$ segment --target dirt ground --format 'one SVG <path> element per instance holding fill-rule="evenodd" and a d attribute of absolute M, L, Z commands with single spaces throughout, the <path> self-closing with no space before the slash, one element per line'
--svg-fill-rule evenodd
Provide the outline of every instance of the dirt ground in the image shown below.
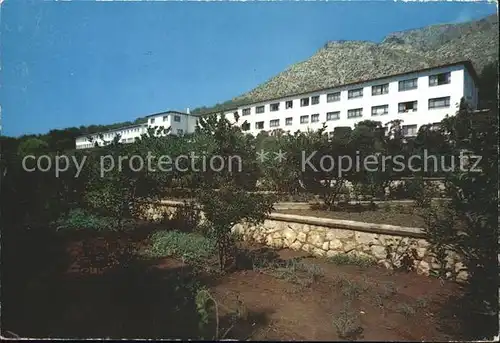
<path fill-rule="evenodd" d="M 25 286 L 22 299 L 2 313 L 4 327 L 21 337 L 112 338 L 214 338 L 215 324 L 213 319 L 201 330 L 195 303 L 195 288 L 189 285 L 204 285 L 218 303 L 219 337 L 253 340 L 376 340 L 383 341 L 450 340 L 453 330 L 443 324 L 440 310 L 447 299 L 459 291 L 456 284 L 410 273 L 395 273 L 376 267 L 337 266 L 328 261 L 307 256 L 303 253 L 288 250 L 272 251 L 266 248 L 255 246 L 246 247 L 258 253 L 273 254 L 279 261 L 300 261 L 300 267 L 294 265 L 280 273 L 264 268 L 241 270 L 219 275 L 196 272 L 182 261 L 171 258 L 137 260 L 129 257 L 147 247 L 146 233 L 137 236 L 112 235 L 102 238 L 81 238 L 67 242 L 67 252 L 72 262 L 65 273 L 57 278 L 40 279 Z"/>
<path fill-rule="evenodd" d="M 327 218 L 335 219 L 359 221 L 371 223 L 386 224 L 410 227 L 414 227 L 425 228 L 425 221 L 419 214 L 419 210 L 409 206 L 401 206 L 389 207 L 384 207 L 373 210 L 364 209 L 362 210 L 332 210 L 300 209 L 278 210 L 275 212 L 282 213 Z"/>

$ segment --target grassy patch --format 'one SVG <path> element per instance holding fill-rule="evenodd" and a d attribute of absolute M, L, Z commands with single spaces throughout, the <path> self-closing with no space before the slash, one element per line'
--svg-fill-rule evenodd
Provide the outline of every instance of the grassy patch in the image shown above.
<path fill-rule="evenodd" d="M 287 260 L 274 261 L 261 268 L 264 272 L 278 278 L 283 279 L 289 282 L 307 287 L 324 275 L 324 272 L 322 268 L 314 264 L 306 263 L 299 258 L 295 258 Z"/>
<path fill-rule="evenodd" d="M 430 301 L 430 299 L 426 297 L 421 297 L 416 300 L 416 307 L 420 309 L 424 309 L 425 308 L 429 305 Z"/>
<path fill-rule="evenodd" d="M 355 312 L 350 309 L 350 303 L 346 302 L 338 315 L 334 317 L 332 322 L 337 331 L 339 338 L 352 340 L 356 340 L 362 334 L 363 330 L 360 324 L 359 314 Z"/>
<path fill-rule="evenodd" d="M 398 312 L 404 315 L 407 319 L 410 317 L 415 315 L 416 313 L 416 312 L 415 308 L 410 305 L 406 303 L 401 303 L 397 308 L 397 312 Z"/>
<path fill-rule="evenodd" d="M 192 233 L 185 233 L 177 231 L 160 231 L 153 233 L 150 237 L 151 245 L 146 254 L 153 257 L 158 257 L 171 256 L 183 259 L 184 261 L 191 262 L 200 262 L 209 259 L 214 256 L 216 248 L 215 241 L 200 235 Z"/>
<path fill-rule="evenodd" d="M 341 294 L 349 300 L 353 300 L 359 297 L 364 292 L 368 291 L 369 287 L 366 283 L 361 283 L 345 278 L 340 277 L 335 282 L 338 287 L 340 287 Z"/>
<path fill-rule="evenodd" d="M 99 216 L 88 212 L 82 209 L 73 209 L 66 215 L 58 219 L 54 224 L 57 228 L 58 231 L 74 231 L 83 230 L 106 231 L 113 231 L 118 230 L 118 223 L 115 218 Z M 128 224 L 131 220 L 123 220 L 122 224 Z"/>
<path fill-rule="evenodd" d="M 340 253 L 327 258 L 328 261 L 337 265 L 355 265 L 360 267 L 365 268 L 376 265 L 376 261 L 368 257 L 351 254 L 346 254 Z"/>
<path fill-rule="evenodd" d="M 382 287 L 382 291 L 381 296 L 384 298 L 389 298 L 397 293 L 397 288 L 393 282 L 388 282 L 390 283 L 384 283 Z"/>

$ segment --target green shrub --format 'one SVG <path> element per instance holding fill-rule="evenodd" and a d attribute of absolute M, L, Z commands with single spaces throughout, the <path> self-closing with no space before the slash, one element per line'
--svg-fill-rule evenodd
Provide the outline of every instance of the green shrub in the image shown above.
<path fill-rule="evenodd" d="M 258 194 L 251 194 L 238 188 L 233 184 L 228 184 L 216 192 L 212 190 L 203 190 L 200 194 L 200 203 L 207 220 L 210 226 L 209 236 L 215 238 L 219 260 L 219 267 L 222 272 L 227 265 L 235 250 L 234 236 L 230 230 L 237 224 L 243 222 L 254 224 L 262 223 L 273 208 L 274 198 L 273 196 Z"/>
<path fill-rule="evenodd" d="M 344 339 L 355 340 L 362 335 L 363 331 L 364 331 L 360 324 L 360 320 L 359 315 L 354 311 L 350 309 L 350 302 L 345 303 L 338 316 L 333 318 L 332 322 L 337 331 L 339 338 Z"/>
<path fill-rule="evenodd" d="M 368 257 L 355 255 L 356 254 L 347 254 L 339 253 L 328 258 L 328 261 L 338 265 L 354 265 L 365 268 L 375 265 L 376 261 L 373 259 Z"/>
<path fill-rule="evenodd" d="M 118 228 L 116 220 L 110 217 L 104 217 L 95 215 L 87 212 L 82 209 L 72 209 L 67 215 L 62 217 L 55 222 L 58 231 L 61 230 L 92 230 L 99 231 L 114 230 Z"/>
<path fill-rule="evenodd" d="M 209 238 L 193 233 L 185 233 L 177 231 L 160 231 L 153 233 L 150 237 L 151 243 L 151 247 L 148 249 L 147 254 L 154 257 L 161 257 L 170 256 L 177 257 L 189 262 L 200 262 L 209 259 L 214 255 L 216 246 L 214 241 Z"/>

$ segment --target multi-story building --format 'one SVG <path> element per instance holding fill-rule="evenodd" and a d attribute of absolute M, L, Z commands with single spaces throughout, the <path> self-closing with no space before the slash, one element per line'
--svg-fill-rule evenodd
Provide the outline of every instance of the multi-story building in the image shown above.
<path fill-rule="evenodd" d="M 422 125 L 438 123 L 447 115 L 455 114 L 463 97 L 472 109 L 477 109 L 478 99 L 477 75 L 469 61 L 463 61 L 430 68 L 422 69 L 349 84 L 252 103 L 228 109 L 222 113 L 228 119 L 244 131 L 255 135 L 263 131 L 271 132 L 275 130 L 290 132 L 313 130 L 320 129 L 325 123 L 328 134 L 333 134 L 335 127 L 354 127 L 356 123 L 366 120 L 380 121 L 384 124 L 394 120 L 402 120 L 403 130 L 406 135 L 411 136 L 416 134 Z M 148 116 L 148 123 L 115 130 L 103 134 L 113 135 L 122 132 L 122 142 L 130 142 L 151 127 L 157 126 L 170 127 L 170 134 L 182 134 L 194 132 L 198 117 L 187 113 L 169 111 Z M 77 149 L 92 146 L 86 137 L 77 137 Z M 235 113 L 240 119 L 235 122 Z"/>
<path fill-rule="evenodd" d="M 100 146 L 106 145 L 113 141 L 116 136 L 120 136 L 120 143 L 132 143 L 143 134 L 147 133 L 149 128 L 160 129 L 170 129 L 169 134 L 180 135 L 194 131 L 198 116 L 189 113 L 189 108 L 186 112 L 170 111 L 153 114 L 146 116 L 147 122 L 142 124 L 133 125 L 119 128 L 103 132 L 96 133 L 89 135 L 84 135 L 76 138 L 76 148 L 79 149 L 94 147 L 96 143 Z M 163 135 L 166 133 L 157 133 Z"/>
<path fill-rule="evenodd" d="M 397 119 L 403 120 L 403 130 L 408 135 L 415 135 L 421 126 L 439 122 L 447 115 L 455 114 L 461 99 L 465 98 L 473 110 L 477 108 L 478 99 L 477 76 L 470 62 L 464 61 L 370 80 L 357 83 L 346 84 L 336 87 L 272 99 L 227 110 L 224 114 L 229 120 L 233 120 L 235 112 L 240 117 L 237 124 L 241 126 L 242 130 L 253 134 L 280 129 L 286 132 L 306 131 L 320 129 L 325 123 L 328 134 L 332 134 L 335 127 L 353 127 L 357 123 L 364 120 L 380 121 L 384 124 Z"/>

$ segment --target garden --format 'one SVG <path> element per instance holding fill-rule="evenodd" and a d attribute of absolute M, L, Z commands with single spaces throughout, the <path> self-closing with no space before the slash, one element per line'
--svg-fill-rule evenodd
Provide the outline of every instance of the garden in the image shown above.
<path fill-rule="evenodd" d="M 73 165 L 59 176 L 36 169 L 24 156 L 41 154 L 35 147 L 2 146 L 2 333 L 3 337 L 240 339 L 245 340 L 441 340 L 491 337 L 498 332 L 497 254 L 498 228 L 498 128 L 496 111 L 476 114 L 463 104 L 455 116 L 445 118 L 438 129 L 424 126 L 414 140 L 403 136 L 400 122 L 383 123 L 366 120 L 351 128 L 338 128 L 330 138 L 324 131 L 247 135 L 229 120 L 215 115 L 202 118 L 194 135 L 156 137 L 152 129 L 133 144 L 119 144 L 118 138 L 104 147 L 64 152 L 76 160 L 87 161 L 76 177 Z M 280 213 L 421 228 L 437 259 L 444 259 L 448 250 L 461 257 L 469 277 L 459 284 L 442 273 L 425 277 L 401 267 L 387 269 L 361 254 L 342 253 L 318 258 L 305 251 L 277 248 L 242 239 L 233 230 L 236 224 L 260 225 L 273 213 Z M 381 156 L 421 156 L 433 154 L 445 162 L 436 169 L 419 168 L 424 158 L 413 160 L 411 167 L 399 170 L 392 159 L 385 169 L 343 169 L 337 164 L 317 169 L 327 158 Z M 168 171 L 151 171 L 127 161 L 102 173 L 102 159 L 120 161 L 119 156 L 152 156 L 156 166 L 159 156 L 188 156 L 193 152 L 201 156 L 220 156 L 228 168 L 216 171 L 202 167 L 203 160 L 180 159 L 181 164 Z M 144 207 L 166 200 L 182 200 L 186 204 L 170 215 L 151 220 L 144 217 Z M 262 149 L 270 153 L 286 152 L 285 160 L 258 160 Z M 454 157 L 468 153 L 467 168 L 450 168 Z M 316 152 L 307 168 L 303 168 L 302 152 Z M 62 152 L 51 152 L 54 159 Z M 476 166 L 474 155 L 481 157 Z"/>

